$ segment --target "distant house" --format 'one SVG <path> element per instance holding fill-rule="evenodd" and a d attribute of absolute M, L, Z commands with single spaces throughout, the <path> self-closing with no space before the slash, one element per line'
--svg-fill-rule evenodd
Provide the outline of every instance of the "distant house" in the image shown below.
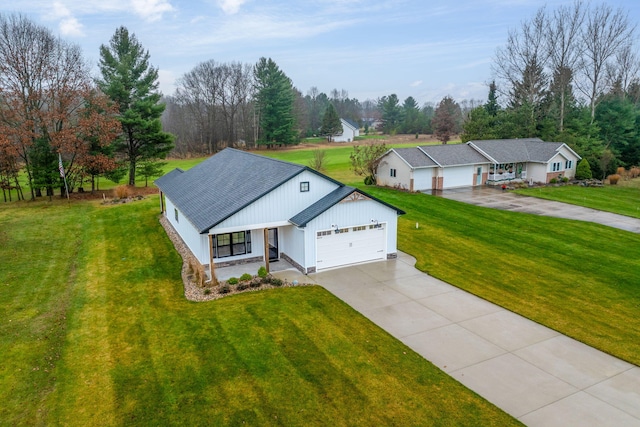
<path fill-rule="evenodd" d="M 564 143 L 556 142 L 545 142 L 539 139 L 512 139 L 510 140 L 495 140 L 473 141 L 463 144 L 423 146 L 391 149 L 381 157 L 376 176 L 378 185 L 402 188 L 411 191 L 439 190 L 488 184 L 499 185 L 506 182 L 517 181 L 524 181 L 548 183 L 553 178 L 573 178 L 580 157 Z"/>
<path fill-rule="evenodd" d="M 338 142 L 353 142 L 355 138 L 360 135 L 359 128 L 358 124 L 350 120 L 342 119 L 340 119 L 342 126 L 342 134 L 333 137 L 333 141 Z"/>
<path fill-rule="evenodd" d="M 283 259 L 305 273 L 357 263 L 385 260 L 397 257 L 396 241 L 397 217 L 404 212 L 355 188 L 347 186 L 307 167 L 228 148 L 187 171 L 176 169 L 155 181 L 161 193 L 162 212 L 196 258 L 206 267 L 212 264 L 219 267 L 241 263 Z"/>

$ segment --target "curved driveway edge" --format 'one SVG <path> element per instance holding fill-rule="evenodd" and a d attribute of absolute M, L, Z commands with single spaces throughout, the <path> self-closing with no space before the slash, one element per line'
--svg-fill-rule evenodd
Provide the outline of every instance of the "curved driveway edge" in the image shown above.
<path fill-rule="evenodd" d="M 328 290 L 458 381 L 526 424 L 532 426 L 640 426 L 640 368 L 581 343 L 428 275 L 414 268 L 415 258 L 400 252 L 399 259 L 340 268 L 305 276 L 293 271 L 275 273 L 278 277 L 316 282 Z"/>
<path fill-rule="evenodd" d="M 565 203 L 516 194 L 507 191 L 503 192 L 500 188 L 484 187 L 466 187 L 458 189 L 453 189 L 426 193 L 466 203 L 490 208 L 535 214 L 539 215 L 555 217 L 592 222 L 640 234 L 640 219 Z"/>

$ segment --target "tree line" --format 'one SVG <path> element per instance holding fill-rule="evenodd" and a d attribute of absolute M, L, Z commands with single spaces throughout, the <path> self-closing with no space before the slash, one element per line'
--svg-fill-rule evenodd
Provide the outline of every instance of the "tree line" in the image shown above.
<path fill-rule="evenodd" d="M 173 136 L 161 130 L 160 117 L 164 109 L 157 87 L 158 72 L 149 63 L 149 54 L 125 27 L 118 28 L 109 44 L 100 46 L 100 77 L 94 79 L 79 47 L 56 37 L 45 27 L 37 25 L 21 14 L 0 15 L 0 185 L 5 199 L 14 192 L 20 200 L 26 198 L 21 183 L 21 172 L 26 178 L 28 190 L 32 199 L 44 195 L 52 196 L 57 187 L 62 194 L 90 183 L 93 190 L 98 176 L 104 176 L 117 182 L 129 171 L 129 185 L 134 185 L 139 168 L 164 157 L 173 147 Z"/>

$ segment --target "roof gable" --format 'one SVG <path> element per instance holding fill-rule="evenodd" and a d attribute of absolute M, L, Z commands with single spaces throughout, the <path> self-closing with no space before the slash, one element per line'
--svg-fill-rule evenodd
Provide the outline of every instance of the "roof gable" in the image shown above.
<path fill-rule="evenodd" d="M 348 186 L 342 186 L 330 193 L 296 215 L 288 220 L 294 225 L 300 227 L 305 227 L 309 222 L 354 193 L 357 193 L 382 204 L 396 211 L 398 215 L 403 215 L 405 212 L 385 202 L 355 188 Z"/>

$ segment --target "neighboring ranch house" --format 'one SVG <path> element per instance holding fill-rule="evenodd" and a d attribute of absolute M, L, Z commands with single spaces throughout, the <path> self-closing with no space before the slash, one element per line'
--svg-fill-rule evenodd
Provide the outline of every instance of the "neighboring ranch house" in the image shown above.
<path fill-rule="evenodd" d="M 359 130 L 359 126 L 355 123 L 349 120 L 344 119 L 340 119 L 342 126 L 342 134 L 337 135 L 332 138 L 334 142 L 353 142 L 355 138 L 360 135 Z"/>
<path fill-rule="evenodd" d="M 242 263 L 284 259 L 306 274 L 338 266 L 395 258 L 397 253 L 396 245 L 397 217 L 404 212 L 355 188 L 347 186 L 307 167 L 228 148 L 187 171 L 176 169 L 155 181 L 161 192 L 162 212 L 201 264 L 218 267 Z"/>
<path fill-rule="evenodd" d="M 573 178 L 580 157 L 564 143 L 554 142 L 545 142 L 539 139 L 514 139 L 510 140 L 495 140 L 471 141 L 465 144 L 422 146 L 410 148 L 393 148 L 381 156 L 376 175 L 378 185 L 398 188 L 414 191 L 440 190 L 453 188 L 486 185 L 498 185 L 514 181 L 523 181 L 548 183 L 552 178 Z"/>

